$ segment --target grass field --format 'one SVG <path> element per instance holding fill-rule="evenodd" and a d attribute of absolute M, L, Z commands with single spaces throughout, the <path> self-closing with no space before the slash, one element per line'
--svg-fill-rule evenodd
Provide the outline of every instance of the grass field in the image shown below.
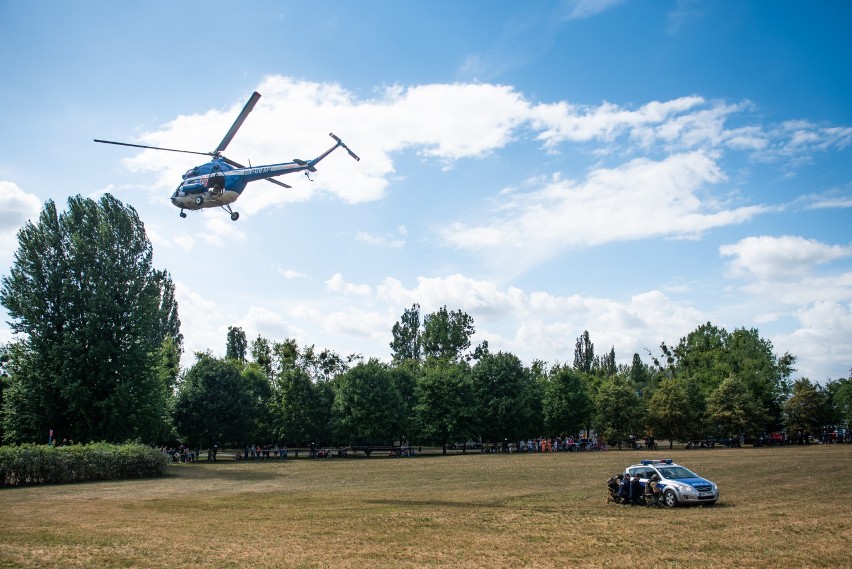
<path fill-rule="evenodd" d="M 174 466 L 163 479 L 10 489 L 0 490 L 0 567 L 155 567 L 206 566 L 252 568 L 275 567 L 691 567 L 852 568 L 852 445 L 766 448 L 653 452 L 654 458 L 672 458 L 718 483 L 723 497 L 715 507 L 653 509 L 606 504 L 605 480 L 631 463 L 653 456 L 643 451 L 517 455 L 420 456 L 412 459 L 370 458 L 201 463 Z"/>

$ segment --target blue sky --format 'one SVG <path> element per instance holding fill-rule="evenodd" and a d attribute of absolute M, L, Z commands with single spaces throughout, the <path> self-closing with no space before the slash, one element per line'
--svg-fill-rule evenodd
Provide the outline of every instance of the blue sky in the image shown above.
<path fill-rule="evenodd" d="M 69 195 L 98 196 L 107 190 L 139 211 L 154 247 L 155 265 L 170 271 L 176 284 L 188 355 L 199 349 L 223 354 L 228 325 L 241 326 L 247 334 L 388 359 L 391 325 L 416 301 L 426 314 L 445 305 L 474 316 L 475 340 L 524 359 L 572 362 L 575 339 L 587 329 L 599 353 L 614 347 L 620 363 L 673 343 L 706 321 L 728 329 L 756 327 L 777 351 L 797 355 L 797 374 L 817 381 L 848 376 L 852 363 L 852 160 L 852 4 L 838 0 L 815 3 L 722 1 L 408 2 L 281 2 L 1 2 L 3 72 L 0 93 L 0 273 L 8 273 L 19 229 L 50 198 L 63 206 Z M 214 148 L 254 90 L 263 96 L 225 154 L 253 165 L 314 157 L 330 146 L 332 130 L 363 158 L 358 163 L 339 151 L 322 163 L 312 182 L 298 174 L 285 179 L 293 190 L 254 182 L 235 205 L 238 221 L 215 209 L 180 217 L 167 198 L 199 157 L 94 144 L 94 138 L 204 151 Z M 12 338 L 4 322 L 0 340 Z"/>

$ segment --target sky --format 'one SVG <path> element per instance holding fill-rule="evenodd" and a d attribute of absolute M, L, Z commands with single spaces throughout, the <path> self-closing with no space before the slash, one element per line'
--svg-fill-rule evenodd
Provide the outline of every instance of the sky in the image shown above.
<path fill-rule="evenodd" d="M 820 382 L 849 376 L 852 365 L 852 23 L 851 2 L 639 0 L 363 2 L 248 2 L 0 1 L 2 76 L 0 83 L 0 275 L 9 274 L 20 228 L 51 199 L 63 210 L 69 197 L 111 194 L 138 211 L 153 246 L 155 267 L 169 271 L 176 285 L 185 349 L 184 366 L 198 350 L 224 356 L 228 326 L 241 326 L 251 341 L 258 336 L 389 360 L 392 325 L 416 302 L 424 315 L 445 307 L 472 315 L 476 332 L 471 341 L 516 354 L 523 361 L 572 362 L 575 340 L 587 329 L 599 355 L 614 349 L 617 362 L 628 364 L 636 352 L 646 361 L 708 321 L 727 330 L 757 329 L 777 353 L 797 356 L 795 376 Z M 233 206 L 241 215 L 235 223 L 220 209 L 206 209 L 181 219 L 169 198 L 186 170 L 205 161 L 200 156 L 95 144 L 94 138 L 207 152 L 215 148 L 254 90 L 263 95 L 224 154 L 235 161 L 260 165 L 315 157 L 334 144 L 327 133 L 338 134 L 362 160 L 337 150 L 308 178 L 298 173 L 281 179 L 293 189 L 253 182 Z M 0 341 L 12 340 L 8 315 L 0 310 Z"/>

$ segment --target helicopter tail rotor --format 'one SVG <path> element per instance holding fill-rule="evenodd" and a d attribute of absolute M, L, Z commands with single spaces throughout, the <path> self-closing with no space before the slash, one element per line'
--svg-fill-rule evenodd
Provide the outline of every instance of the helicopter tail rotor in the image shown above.
<path fill-rule="evenodd" d="M 360 161 L 360 157 L 359 157 L 350 149 L 348 147 L 342 140 L 333 133 L 328 134 L 337 142 L 339 146 L 343 147 L 348 153 L 351 157 L 357 161 Z"/>

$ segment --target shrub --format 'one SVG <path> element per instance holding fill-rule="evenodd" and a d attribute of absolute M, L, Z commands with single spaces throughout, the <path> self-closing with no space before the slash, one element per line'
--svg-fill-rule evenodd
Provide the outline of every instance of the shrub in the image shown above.
<path fill-rule="evenodd" d="M 103 443 L 57 447 L 30 444 L 6 446 L 0 446 L 0 487 L 11 486 L 69 483 L 116 479 L 144 478 L 162 475 L 169 462 L 168 457 L 158 450 L 138 443 L 118 445 Z"/>

